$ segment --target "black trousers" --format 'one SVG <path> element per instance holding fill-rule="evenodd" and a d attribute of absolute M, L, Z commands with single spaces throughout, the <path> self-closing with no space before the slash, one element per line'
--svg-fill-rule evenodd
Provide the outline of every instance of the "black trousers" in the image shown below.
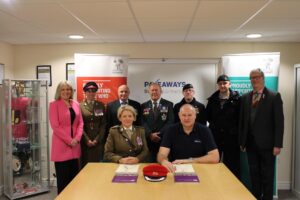
<path fill-rule="evenodd" d="M 220 159 L 223 154 L 223 162 L 234 175 L 239 179 L 240 179 L 240 148 L 236 145 L 229 146 L 227 145 L 220 149 L 219 148 Z"/>
<path fill-rule="evenodd" d="M 239 179 L 240 179 L 240 148 L 238 142 L 238 136 L 236 135 L 232 135 L 228 134 L 227 133 L 226 138 L 219 138 L 214 136 L 215 140 L 216 143 L 218 148 L 220 159 L 223 157 L 223 162 L 232 173 Z"/>
<path fill-rule="evenodd" d="M 157 161 L 157 156 L 160 146 L 160 142 L 158 143 L 153 142 L 149 139 L 148 138 L 147 143 L 149 149 L 150 155 L 150 161 L 148 162 L 152 162 L 156 163 Z"/>
<path fill-rule="evenodd" d="M 57 193 L 59 194 L 72 180 L 77 174 L 79 171 L 79 164 L 78 159 L 71 159 L 73 160 L 69 160 L 60 162 L 55 162 L 56 177 L 57 179 Z"/>
<path fill-rule="evenodd" d="M 275 157 L 273 154 L 273 149 L 260 149 L 255 145 L 250 146 L 252 147 L 247 147 L 247 152 L 249 167 L 251 183 L 252 183 L 252 194 L 259 200 L 272 200 L 273 198 L 273 187 L 274 181 L 275 161 Z"/>

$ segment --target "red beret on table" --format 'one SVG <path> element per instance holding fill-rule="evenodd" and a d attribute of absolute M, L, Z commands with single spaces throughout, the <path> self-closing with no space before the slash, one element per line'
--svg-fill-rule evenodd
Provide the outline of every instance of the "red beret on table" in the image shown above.
<path fill-rule="evenodd" d="M 166 179 L 168 171 L 169 170 L 165 167 L 161 165 L 157 164 L 151 164 L 149 165 L 144 167 L 143 169 L 143 173 L 145 180 L 155 182 L 161 181 Z"/>

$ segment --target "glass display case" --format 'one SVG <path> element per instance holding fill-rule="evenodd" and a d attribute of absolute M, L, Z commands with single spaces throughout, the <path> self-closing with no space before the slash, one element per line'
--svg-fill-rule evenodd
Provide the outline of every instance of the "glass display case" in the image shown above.
<path fill-rule="evenodd" d="M 50 179 L 49 152 L 48 143 L 49 145 L 48 122 L 48 109 L 47 82 L 42 80 L 7 80 L 3 80 L 2 91 L 2 122 L 3 144 L 3 165 L 4 187 L 4 194 L 11 199 L 16 199 L 31 195 L 49 191 Z"/>

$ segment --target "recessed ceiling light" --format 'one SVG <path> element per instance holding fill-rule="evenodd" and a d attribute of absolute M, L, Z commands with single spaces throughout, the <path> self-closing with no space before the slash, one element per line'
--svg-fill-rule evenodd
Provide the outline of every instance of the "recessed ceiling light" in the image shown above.
<path fill-rule="evenodd" d="M 246 37 L 249 38 L 253 39 L 262 37 L 262 35 L 260 34 L 247 34 Z"/>
<path fill-rule="evenodd" d="M 68 37 L 71 39 L 83 39 L 84 37 L 80 35 L 69 35 Z"/>

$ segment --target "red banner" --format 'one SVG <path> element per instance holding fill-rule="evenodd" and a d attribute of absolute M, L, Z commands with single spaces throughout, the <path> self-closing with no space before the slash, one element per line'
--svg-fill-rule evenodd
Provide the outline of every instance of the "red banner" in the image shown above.
<path fill-rule="evenodd" d="M 105 104 L 114 100 L 118 99 L 118 93 L 117 91 L 119 86 L 127 83 L 127 78 L 125 77 L 78 77 L 76 78 L 77 82 L 77 101 L 80 102 L 84 99 L 84 95 L 83 88 L 86 83 L 90 81 L 95 81 L 99 88 L 96 95 L 96 99 L 104 103 Z"/>

